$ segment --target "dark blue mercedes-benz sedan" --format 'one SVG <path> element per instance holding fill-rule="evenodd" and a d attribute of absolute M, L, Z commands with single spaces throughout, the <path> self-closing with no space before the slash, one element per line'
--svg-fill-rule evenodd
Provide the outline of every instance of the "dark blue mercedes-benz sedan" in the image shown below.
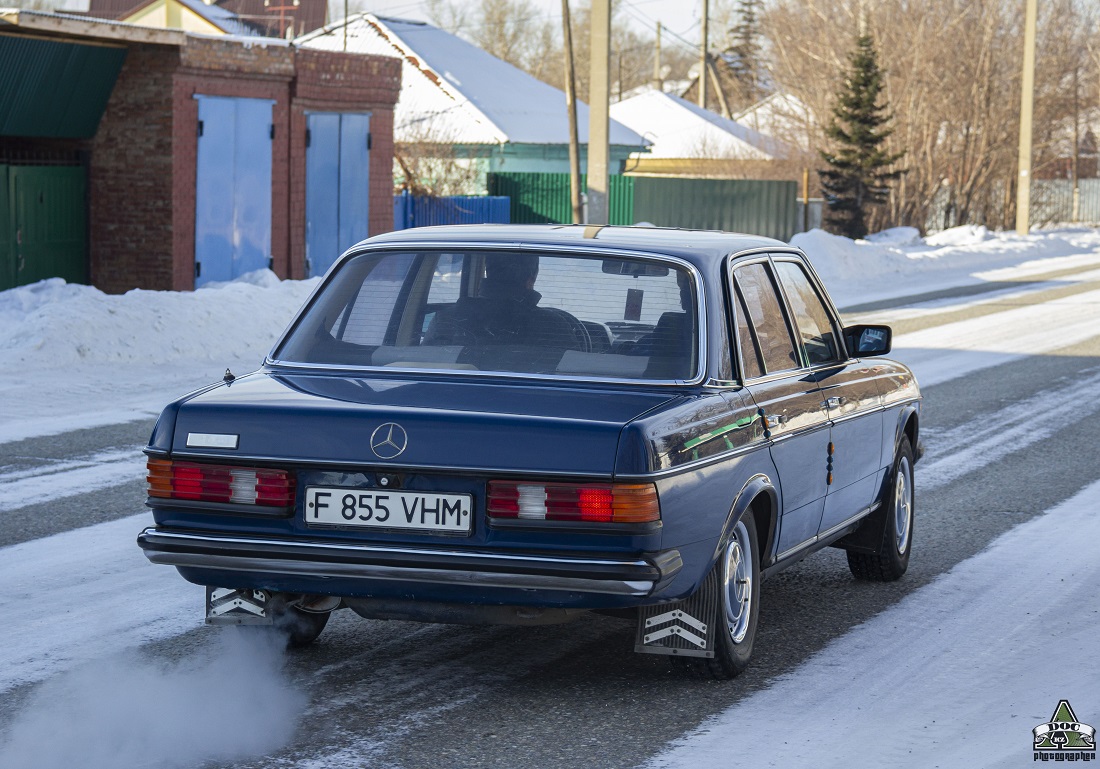
<path fill-rule="evenodd" d="M 207 587 L 206 620 L 213 624 L 265 624 L 282 628 L 295 646 L 314 640 L 334 610 L 349 608 L 363 617 L 437 622 L 531 624 L 566 622 L 589 610 L 637 616 L 635 651 L 675 656 L 708 677 L 729 678 L 744 670 L 752 653 L 762 579 L 829 545 L 842 548 L 857 579 L 887 581 L 905 574 L 912 543 L 920 394 L 911 371 L 889 359 L 890 328 L 844 325 L 803 253 L 778 241 L 735 234 L 646 228 L 488 225 L 415 229 L 372 238 L 349 250 L 329 272 L 258 371 L 189 394 L 164 409 L 148 445 L 148 503 L 156 523 L 138 541 L 151 562 L 174 565 L 185 579 Z"/>

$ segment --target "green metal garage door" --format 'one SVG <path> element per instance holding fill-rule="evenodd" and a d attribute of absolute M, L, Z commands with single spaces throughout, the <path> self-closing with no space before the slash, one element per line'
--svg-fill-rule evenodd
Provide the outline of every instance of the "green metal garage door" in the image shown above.
<path fill-rule="evenodd" d="M 81 166 L 36 166 L 0 165 L 0 290 L 57 276 L 74 283 L 86 283 L 88 279 L 86 228 L 86 169 Z"/>

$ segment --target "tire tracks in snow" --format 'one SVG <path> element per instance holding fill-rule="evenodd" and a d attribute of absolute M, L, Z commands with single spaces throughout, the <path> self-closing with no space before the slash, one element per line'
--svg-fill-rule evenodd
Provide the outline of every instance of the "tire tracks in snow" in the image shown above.
<path fill-rule="evenodd" d="M 145 462 L 140 447 L 116 448 L 67 460 L 54 460 L 34 467 L 0 472 L 0 513 L 33 505 L 40 505 L 57 500 L 123 484 L 144 478 Z"/>
<path fill-rule="evenodd" d="M 947 430 L 924 430 L 927 451 L 920 465 L 920 486 L 925 489 L 940 487 L 1009 455 L 1048 438 L 1075 423 L 1100 411 L 1100 366 L 1082 372 L 1082 376 L 1054 389 L 1050 389 Z"/>

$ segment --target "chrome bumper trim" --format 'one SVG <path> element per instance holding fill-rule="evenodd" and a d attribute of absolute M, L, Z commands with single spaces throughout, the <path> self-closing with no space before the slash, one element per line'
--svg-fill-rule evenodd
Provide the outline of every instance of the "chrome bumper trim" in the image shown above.
<path fill-rule="evenodd" d="M 303 543 L 210 534 L 168 532 L 149 527 L 139 535 L 138 542 L 150 562 L 178 567 L 352 579 L 417 582 L 478 587 L 549 590 L 625 596 L 647 596 L 681 569 L 683 563 L 677 550 L 663 553 L 653 562 L 644 559 L 618 560 L 522 555 L 510 555 L 308 542 Z M 408 561 L 435 562 L 438 566 L 409 565 Z M 609 574 L 604 577 L 593 576 L 602 572 Z"/>

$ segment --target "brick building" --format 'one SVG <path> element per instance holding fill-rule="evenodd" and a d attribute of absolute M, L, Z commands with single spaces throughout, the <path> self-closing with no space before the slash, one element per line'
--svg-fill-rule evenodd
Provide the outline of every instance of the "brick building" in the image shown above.
<path fill-rule="evenodd" d="M 400 85 L 399 59 L 299 49 L 279 39 L 215 38 L 58 15 L 22 11 L 0 13 L 0 61 L 14 64 L 0 68 L 0 289 L 56 274 L 116 293 L 133 288 L 188 290 L 208 280 L 226 279 L 265 266 L 282 277 L 299 278 L 322 271 L 337 253 L 307 255 L 307 232 L 315 233 L 311 242 L 343 249 L 354 240 L 392 229 L 393 112 Z M 70 189 L 68 209 L 51 198 L 62 194 L 48 178 L 34 188 L 36 175 L 61 166 L 83 168 L 83 182 Z M 81 265 L 73 261 L 74 245 L 70 241 L 64 269 L 53 252 L 63 219 L 76 231 L 82 213 L 85 233 Z M 340 142 L 310 141 L 310 128 L 333 124 L 360 130 L 354 153 L 342 152 Z M 329 226 L 329 208 L 335 206 L 343 217 L 338 237 L 317 239 Z M 81 81 L 81 71 L 94 84 L 113 83 L 103 100 Z M 339 181 L 342 162 L 359 166 Z M 58 115 L 52 123 L 23 114 Z"/>

